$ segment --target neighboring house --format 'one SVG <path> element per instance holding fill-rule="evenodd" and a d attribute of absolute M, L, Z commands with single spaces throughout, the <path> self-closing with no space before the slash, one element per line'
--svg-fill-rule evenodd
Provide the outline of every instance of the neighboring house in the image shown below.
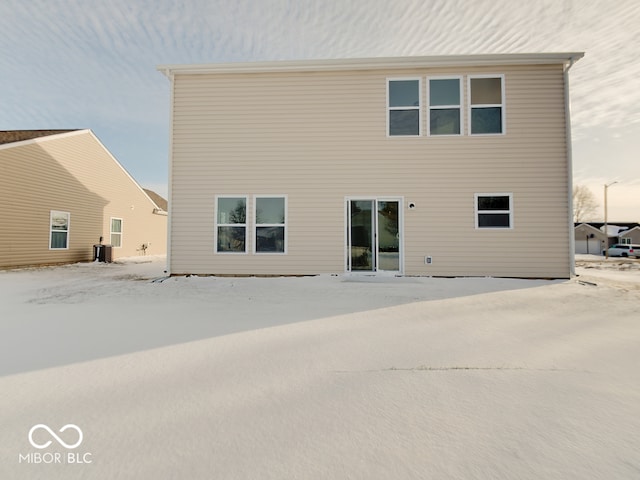
<path fill-rule="evenodd" d="M 576 224 L 574 229 L 575 235 L 575 254 L 584 254 L 601 255 L 605 248 L 605 235 L 603 231 L 587 223 Z"/>
<path fill-rule="evenodd" d="M 0 131 L 0 199 L 5 227 L 0 230 L 0 267 L 55 264 L 92 260 L 94 255 L 93 245 L 100 243 L 112 245 L 112 258 L 149 254 L 166 254 L 166 236 L 167 212 L 152 200 L 109 152 L 90 130 L 31 130 L 27 131 Z"/>
<path fill-rule="evenodd" d="M 574 233 L 575 231 L 575 254 L 588 254 L 601 255 L 609 247 L 617 243 L 639 243 L 640 239 L 640 228 L 638 223 L 617 222 L 612 224 L 607 224 L 607 235 L 605 236 L 603 222 L 588 222 L 584 223 L 575 223 Z"/>
<path fill-rule="evenodd" d="M 640 226 L 636 226 L 620 233 L 619 238 L 619 243 L 632 244 L 640 244 Z"/>
<path fill-rule="evenodd" d="M 167 200 L 155 192 L 151 190 L 147 189 L 142 189 L 157 206 L 160 211 L 164 212 L 168 212 L 168 204 Z"/>
<path fill-rule="evenodd" d="M 291 274 L 348 273 L 442 276 L 570 277 L 573 267 L 571 204 L 571 150 L 567 70 L 583 53 L 525 54 L 357 59 L 200 65 L 167 65 L 157 67 L 171 81 L 169 272 L 173 274 L 287 275 Z"/>

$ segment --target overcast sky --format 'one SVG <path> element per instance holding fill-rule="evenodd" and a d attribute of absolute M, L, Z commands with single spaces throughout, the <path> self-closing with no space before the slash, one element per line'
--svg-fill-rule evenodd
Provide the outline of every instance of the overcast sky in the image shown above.
<path fill-rule="evenodd" d="M 640 0 L 184 0 L 0 0 L 0 130 L 29 129 L 90 128 L 140 184 L 167 196 L 169 81 L 154 68 L 159 64 L 454 54 L 585 51 L 587 55 L 571 69 L 571 85 L 575 183 L 589 186 L 601 204 L 595 220 L 602 218 L 603 184 L 618 181 L 609 191 L 609 220 L 640 222 Z"/>

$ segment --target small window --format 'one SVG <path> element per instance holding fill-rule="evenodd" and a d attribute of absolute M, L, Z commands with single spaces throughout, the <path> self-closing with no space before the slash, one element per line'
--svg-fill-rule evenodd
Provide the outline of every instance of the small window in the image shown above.
<path fill-rule="evenodd" d="M 255 253 L 286 253 L 286 198 L 281 196 L 276 197 L 266 196 L 259 196 L 255 198 Z"/>
<path fill-rule="evenodd" d="M 110 242 L 113 247 L 122 247 L 122 219 L 118 218 L 111 218 L 110 237 Z"/>
<path fill-rule="evenodd" d="M 70 213 L 59 211 L 50 211 L 50 249 L 68 249 L 68 239 L 70 223 Z"/>
<path fill-rule="evenodd" d="M 623 244 L 631 244 L 631 238 L 620 238 L 620 243 Z"/>
<path fill-rule="evenodd" d="M 474 135 L 491 134 L 500 134 L 504 133 L 504 76 L 469 76 L 470 127 L 470 134 Z"/>
<path fill-rule="evenodd" d="M 462 96 L 461 87 L 462 83 L 460 77 L 452 78 L 435 78 L 428 78 L 429 119 L 429 135 L 460 135 L 462 122 L 461 115 L 461 100 Z"/>
<path fill-rule="evenodd" d="M 420 99 L 421 83 L 420 79 L 398 79 L 396 80 L 388 80 L 387 89 L 388 109 L 388 136 L 419 136 L 421 133 L 421 110 Z"/>
<path fill-rule="evenodd" d="M 476 221 L 476 228 L 501 229 L 508 229 L 513 228 L 513 215 L 512 194 L 475 194 Z"/>
<path fill-rule="evenodd" d="M 216 252 L 221 253 L 246 253 L 246 217 L 247 201 L 246 197 L 218 197 L 216 208 Z"/>

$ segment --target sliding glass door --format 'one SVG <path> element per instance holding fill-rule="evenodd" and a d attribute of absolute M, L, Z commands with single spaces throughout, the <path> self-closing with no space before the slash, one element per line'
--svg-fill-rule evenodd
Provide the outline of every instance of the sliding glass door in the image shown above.
<path fill-rule="evenodd" d="M 348 271 L 357 272 L 376 272 L 380 271 L 401 272 L 401 230 L 400 225 L 401 201 L 392 199 L 350 199 L 347 206 L 348 214 L 347 236 L 348 266 Z"/>

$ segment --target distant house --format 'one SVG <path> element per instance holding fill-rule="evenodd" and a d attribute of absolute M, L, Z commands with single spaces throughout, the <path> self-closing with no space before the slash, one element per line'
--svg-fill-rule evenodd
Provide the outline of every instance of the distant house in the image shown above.
<path fill-rule="evenodd" d="M 328 273 L 445 276 L 570 277 L 573 267 L 570 176 L 571 172 L 568 70 L 583 53 L 530 54 L 379 58 L 193 65 L 166 65 L 157 67 L 171 82 L 170 218 L 168 259 L 170 274 L 309 274 Z"/>
<path fill-rule="evenodd" d="M 574 232 L 575 254 L 586 254 L 601 255 L 609 247 L 617 243 L 640 243 L 640 227 L 638 223 L 616 222 L 607 225 L 607 234 L 605 235 L 603 222 L 574 223 Z"/>
<path fill-rule="evenodd" d="M 619 243 L 632 244 L 640 244 L 640 226 L 636 226 L 631 228 L 624 231 L 620 232 L 619 237 Z"/>
<path fill-rule="evenodd" d="M 166 233 L 167 217 L 166 206 L 158 205 L 133 179 L 90 130 L 31 130 L 27 131 L 0 131 L 0 202 L 5 226 L 0 231 L 0 267 L 57 264 L 93 260 L 95 244 L 111 245 L 112 258 L 149 254 L 166 254 Z"/>
<path fill-rule="evenodd" d="M 575 226 L 574 230 L 575 240 L 575 254 L 585 254 L 600 255 L 605 248 L 605 236 L 603 231 L 587 223 L 580 223 Z"/>
<path fill-rule="evenodd" d="M 149 197 L 159 208 L 160 210 L 164 212 L 168 212 L 168 204 L 167 200 L 155 192 L 151 190 L 147 189 L 143 189 L 143 190 Z"/>

